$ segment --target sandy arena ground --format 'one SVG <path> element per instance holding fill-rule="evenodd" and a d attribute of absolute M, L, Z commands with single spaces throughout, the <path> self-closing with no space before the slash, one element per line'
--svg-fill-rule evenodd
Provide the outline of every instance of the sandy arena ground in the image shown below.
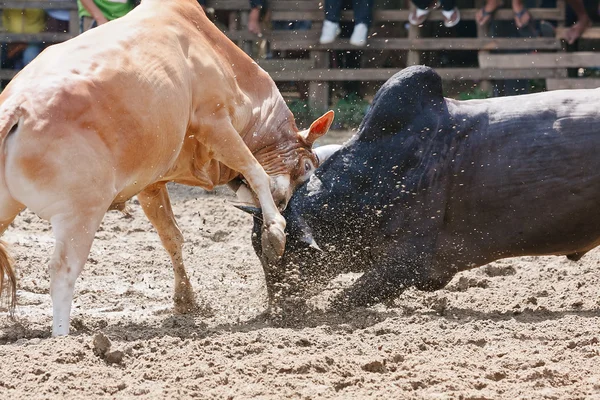
<path fill-rule="evenodd" d="M 316 315 L 303 325 L 277 329 L 255 319 L 266 307 L 266 293 L 262 269 L 250 245 L 251 218 L 231 206 L 228 192 L 207 193 L 197 188 L 171 186 L 174 211 L 186 239 L 185 260 L 197 296 L 211 305 L 214 317 L 172 315 L 172 267 L 157 235 L 134 200 L 130 218 L 116 212 L 108 213 L 94 243 L 86 268 L 77 283 L 72 318 L 72 336 L 50 339 L 51 311 L 47 265 L 54 242 L 48 223 L 25 211 L 4 236 L 18 262 L 19 302 L 15 321 L 0 312 L 0 399 L 117 398 L 294 399 L 600 399 L 600 267 L 600 251 L 592 252 L 576 263 L 561 257 L 528 257 L 504 260 L 458 275 L 445 289 L 431 294 L 410 289 L 390 307 L 379 306 L 368 310 L 359 310 L 344 318 L 332 314 Z M 315 300 L 317 304 L 355 277 L 345 276 L 335 281 Z M 111 343 L 101 343 L 101 332 Z"/>

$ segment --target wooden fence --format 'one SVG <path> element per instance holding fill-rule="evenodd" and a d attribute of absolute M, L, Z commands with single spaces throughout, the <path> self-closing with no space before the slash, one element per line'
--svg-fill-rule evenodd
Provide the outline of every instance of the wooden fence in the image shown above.
<path fill-rule="evenodd" d="M 600 54 L 594 51 L 578 52 L 564 52 L 564 42 L 560 39 L 564 30 L 565 10 L 564 0 L 557 0 L 557 8 L 530 8 L 533 19 L 553 21 L 558 25 L 556 37 L 512 38 L 488 37 L 487 28 L 476 27 L 474 37 L 458 37 L 454 29 L 440 29 L 442 17 L 440 10 L 433 11 L 423 27 L 407 26 L 410 4 L 408 0 L 397 0 L 393 10 L 388 6 L 375 6 L 371 31 L 367 46 L 360 49 L 350 45 L 348 39 L 341 39 L 329 45 L 318 44 L 323 19 L 322 0 L 273 0 L 268 8 L 271 21 L 312 21 L 309 30 L 266 30 L 260 39 L 246 30 L 250 2 L 246 0 L 208 0 L 207 8 L 229 38 L 254 57 L 276 82 L 305 82 L 308 88 L 310 104 L 319 110 L 329 106 L 330 84 L 341 81 L 384 81 L 404 66 L 427 63 L 443 52 L 451 59 L 456 52 L 470 52 L 476 54 L 474 65 L 445 67 L 433 65 L 444 80 L 476 81 L 484 84 L 492 80 L 515 79 L 544 79 L 548 89 L 591 87 L 600 86 L 600 79 L 568 78 L 567 68 L 586 68 L 600 66 Z M 0 42 L 40 42 L 50 44 L 66 40 L 76 35 L 79 29 L 75 0 L 13 0 L 0 2 L 0 9 L 17 8 L 66 9 L 72 11 L 68 33 L 17 34 L 5 32 L 0 33 Z M 358 50 L 364 60 L 375 60 L 375 62 L 363 62 L 359 67 L 345 68 L 332 65 L 335 54 Z M 476 12 L 483 4 L 481 0 L 475 0 L 474 4 L 460 7 L 462 21 L 474 21 Z M 512 21 L 513 14 L 509 7 L 496 11 L 494 21 Z M 584 34 L 584 40 L 600 40 L 600 29 L 593 27 Z M 16 71 L 0 70 L 0 79 L 9 79 Z M 343 11 L 342 21 L 352 21 L 353 11 Z M 264 59 L 265 49 L 278 54 L 276 58 Z"/>

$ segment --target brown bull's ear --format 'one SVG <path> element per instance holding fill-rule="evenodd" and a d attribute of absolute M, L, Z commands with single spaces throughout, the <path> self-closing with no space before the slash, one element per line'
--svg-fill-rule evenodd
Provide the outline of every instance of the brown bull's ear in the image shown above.
<path fill-rule="evenodd" d="M 334 117 L 334 112 L 330 110 L 311 124 L 310 128 L 306 131 L 302 132 L 302 136 L 307 143 L 312 146 L 315 141 L 319 138 L 327 133 L 333 121 Z"/>

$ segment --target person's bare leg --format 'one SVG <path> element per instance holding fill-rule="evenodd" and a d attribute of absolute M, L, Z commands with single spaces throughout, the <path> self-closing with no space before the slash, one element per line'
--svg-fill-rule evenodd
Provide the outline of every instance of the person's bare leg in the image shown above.
<path fill-rule="evenodd" d="M 523 0 L 512 0 L 512 7 L 514 14 L 514 20 L 516 25 L 518 29 L 523 28 L 528 25 L 531 20 L 531 16 L 529 12 L 523 3 Z"/>
<path fill-rule="evenodd" d="M 485 25 L 490 22 L 493 17 L 493 15 L 498 8 L 502 5 L 502 0 L 486 0 L 485 4 L 482 8 L 477 11 L 476 16 L 476 22 L 481 26 Z"/>
<path fill-rule="evenodd" d="M 585 31 L 591 24 L 591 21 L 587 12 L 584 5 L 583 0 L 567 0 L 568 5 L 571 6 L 577 17 L 577 22 L 572 26 L 565 32 L 564 38 L 569 44 L 573 44 Z"/>

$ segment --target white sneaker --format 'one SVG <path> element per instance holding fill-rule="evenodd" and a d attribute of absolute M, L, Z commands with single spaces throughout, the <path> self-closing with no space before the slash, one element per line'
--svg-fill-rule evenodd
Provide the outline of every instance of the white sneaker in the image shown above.
<path fill-rule="evenodd" d="M 360 23 L 355 25 L 349 42 L 352 45 L 361 47 L 366 45 L 368 32 L 368 26 L 364 23 Z"/>
<path fill-rule="evenodd" d="M 326 20 L 324 20 L 322 29 L 322 33 L 319 42 L 322 44 L 328 44 L 334 42 L 338 35 L 340 34 L 341 30 L 338 23 L 333 22 Z"/>

